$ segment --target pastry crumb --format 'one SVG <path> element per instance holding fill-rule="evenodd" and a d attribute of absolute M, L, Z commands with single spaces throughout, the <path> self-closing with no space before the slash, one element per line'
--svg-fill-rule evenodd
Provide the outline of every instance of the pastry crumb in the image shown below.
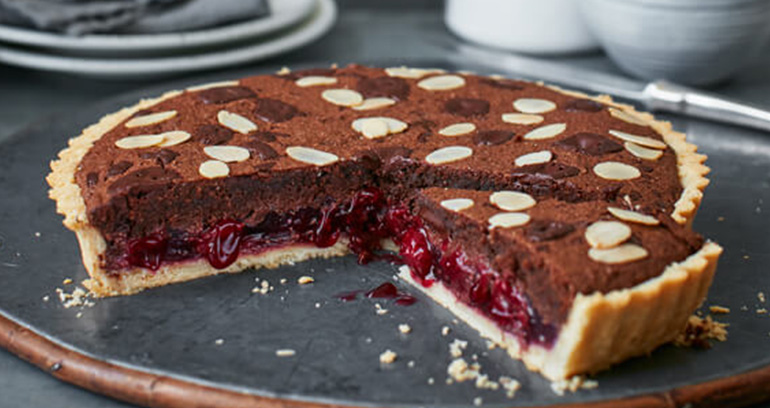
<path fill-rule="evenodd" d="M 598 387 L 598 382 L 594 380 L 587 380 L 583 375 L 577 375 L 567 379 L 552 382 L 551 387 L 552 391 L 559 396 L 563 396 L 567 392 L 571 392 L 573 393 L 581 389 L 594 389 Z"/>
<path fill-rule="evenodd" d="M 275 351 L 276 356 L 279 357 L 289 357 L 294 356 L 296 355 L 296 351 L 292 349 L 279 349 Z"/>
<path fill-rule="evenodd" d="M 717 314 L 725 314 L 730 313 L 730 308 L 718 305 L 713 305 L 709 307 L 709 311 L 712 313 Z"/>
<path fill-rule="evenodd" d="M 487 349 L 490 350 L 492 350 L 496 348 L 497 347 L 496 343 L 493 342 L 489 340 L 486 340 Z"/>
<path fill-rule="evenodd" d="M 757 293 L 757 297 L 759 301 L 759 302 L 764 303 L 766 302 L 766 297 L 764 293 L 760 291 L 760 292 Z"/>
<path fill-rule="evenodd" d="M 220 338 L 214 341 L 215 345 L 220 346 L 224 344 L 224 339 Z"/>
<path fill-rule="evenodd" d="M 429 385 L 433 385 L 435 382 L 434 378 L 433 377 L 429 377 L 431 378 L 428 378 L 427 382 Z"/>
<path fill-rule="evenodd" d="M 459 340 L 460 339 L 455 339 L 449 346 L 450 354 L 452 357 L 457 358 L 461 356 L 462 356 L 463 350 L 465 350 L 467 346 L 467 341 Z"/>
<path fill-rule="evenodd" d="M 474 406 L 481 406 L 483 403 L 483 399 L 480 397 L 475 397 L 473 401 Z"/>
<path fill-rule="evenodd" d="M 382 307 L 379 303 L 375 303 L 376 314 L 379 315 L 384 315 L 388 313 L 388 310 L 383 308 Z"/>
<path fill-rule="evenodd" d="M 287 283 L 287 279 L 285 278 L 281 278 L 279 282 L 281 283 L 279 284 L 283 284 L 282 285 Z"/>
<path fill-rule="evenodd" d="M 72 282 L 74 281 L 70 278 L 67 278 L 63 280 L 62 284 L 67 285 L 74 283 Z"/>
<path fill-rule="evenodd" d="M 411 328 L 408 324 L 399 324 L 398 328 L 399 330 L 402 334 L 406 334 L 410 333 L 412 329 Z"/>
<path fill-rule="evenodd" d="M 517 380 L 506 376 L 502 376 L 498 379 L 498 383 L 502 386 L 506 393 L 506 398 L 514 398 L 516 393 L 521 387 L 521 383 Z"/>
<path fill-rule="evenodd" d="M 321 303 L 317 302 L 315 304 L 315 308 L 317 308 L 317 309 L 321 307 Z"/>
<path fill-rule="evenodd" d="M 756 310 L 756 313 L 759 314 L 767 314 L 768 312 L 768 310 L 764 308 L 760 308 Z"/>
<path fill-rule="evenodd" d="M 274 289 L 274 287 L 270 285 L 269 281 L 267 280 L 263 280 L 260 282 L 259 278 L 255 278 L 255 281 L 261 283 L 253 288 L 252 289 L 252 293 L 258 293 L 264 295 L 265 295 Z"/>
<path fill-rule="evenodd" d="M 390 364 L 394 362 L 397 358 L 397 353 L 394 352 L 389 349 L 382 353 L 381 353 L 379 357 L 380 363 L 385 364 Z"/>
<path fill-rule="evenodd" d="M 495 390 L 499 389 L 499 384 L 494 381 L 489 379 L 488 375 L 479 373 L 479 374 L 476 378 L 475 387 L 479 389 L 484 389 Z"/>
<path fill-rule="evenodd" d="M 300 276 L 302 277 L 298 278 L 298 283 L 301 284 L 309 284 L 314 282 L 314 278 L 313 278 L 309 276 Z"/>
<path fill-rule="evenodd" d="M 83 316 L 83 312 L 77 312 L 76 317 L 77 318 L 79 319 L 80 318 Z"/>
<path fill-rule="evenodd" d="M 91 295 L 81 288 L 77 286 L 72 293 L 68 293 L 60 288 L 56 288 L 55 291 L 58 297 L 64 308 L 68 308 L 81 306 L 86 307 L 92 307 L 95 303 L 87 299 Z"/>
<path fill-rule="evenodd" d="M 678 336 L 674 339 L 673 344 L 680 347 L 710 348 L 712 344 L 708 341 L 712 339 L 719 341 L 725 341 L 727 338 L 727 327 L 730 325 L 714 321 L 709 315 L 704 318 L 693 315 L 689 319 L 686 325 Z"/>
<path fill-rule="evenodd" d="M 290 74 L 291 72 L 290 68 L 286 66 L 283 66 L 280 70 L 276 71 L 276 75 L 280 75 L 282 76 Z"/>
<path fill-rule="evenodd" d="M 475 380 L 479 375 L 480 366 L 477 364 L 473 364 L 469 365 L 465 359 L 461 358 L 457 358 L 451 362 L 447 368 L 448 379 L 459 382 L 463 382 L 469 380 Z"/>
<path fill-rule="evenodd" d="M 410 360 L 407 364 L 407 365 L 409 368 L 413 368 L 415 366 L 415 362 L 414 360 Z"/>
<path fill-rule="evenodd" d="M 450 333 L 451 329 L 447 326 L 443 326 L 441 330 L 441 332 L 442 336 L 446 336 Z"/>
<path fill-rule="evenodd" d="M 48 295 L 46 295 L 42 297 L 43 302 L 48 302 L 50 300 L 50 296 Z"/>
<path fill-rule="evenodd" d="M 40 236 L 41 238 L 41 234 L 40 232 L 36 232 L 35 231 L 34 236 L 39 238 Z"/>

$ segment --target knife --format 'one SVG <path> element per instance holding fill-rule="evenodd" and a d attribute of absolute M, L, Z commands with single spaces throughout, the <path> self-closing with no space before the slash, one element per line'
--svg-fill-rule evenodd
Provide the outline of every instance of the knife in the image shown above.
<path fill-rule="evenodd" d="M 745 103 L 662 80 L 658 80 L 646 83 L 616 75 L 593 71 L 572 66 L 567 63 L 552 61 L 487 49 L 477 46 L 460 43 L 451 45 L 444 43 L 442 47 L 451 46 L 453 52 L 449 54 L 449 60 L 466 65 L 470 63 L 533 79 L 563 84 L 592 92 L 611 95 L 639 103 L 649 110 L 676 113 L 708 120 L 770 131 L 770 111 L 759 106 Z"/>

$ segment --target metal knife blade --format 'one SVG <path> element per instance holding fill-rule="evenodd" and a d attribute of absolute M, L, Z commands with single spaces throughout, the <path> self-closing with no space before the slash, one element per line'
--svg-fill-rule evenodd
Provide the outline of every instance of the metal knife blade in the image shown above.
<path fill-rule="evenodd" d="M 551 83 L 562 84 L 592 92 L 603 94 L 609 94 L 639 102 L 644 102 L 644 90 L 647 84 L 643 82 L 618 76 L 576 67 L 567 63 L 491 50 L 468 44 L 461 43 L 454 46 L 455 53 L 450 55 L 450 59 L 454 59 L 458 62 L 474 63 L 495 69 L 499 69 L 531 79 L 536 79 Z"/>
<path fill-rule="evenodd" d="M 599 72 L 573 66 L 567 63 L 547 59 L 530 57 L 488 49 L 469 44 L 440 41 L 440 47 L 453 51 L 447 54 L 450 61 L 466 65 L 473 64 L 501 71 L 507 74 L 568 86 L 591 92 L 610 95 L 639 103 L 649 110 L 670 112 L 725 123 L 770 131 L 770 111 L 765 107 L 749 104 L 664 81 L 643 82 L 616 75 Z"/>

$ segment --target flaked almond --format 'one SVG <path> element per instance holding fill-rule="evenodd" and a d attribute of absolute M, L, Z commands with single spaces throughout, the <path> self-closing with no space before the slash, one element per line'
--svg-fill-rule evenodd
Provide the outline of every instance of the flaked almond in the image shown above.
<path fill-rule="evenodd" d="M 471 148 L 463 146 L 449 146 L 447 147 L 441 148 L 434 151 L 427 155 L 425 159 L 429 164 L 442 164 L 461 160 L 469 157 L 473 154 L 473 150 Z"/>
<path fill-rule="evenodd" d="M 239 85 L 239 81 L 235 80 L 229 80 L 227 81 L 223 81 L 215 82 L 199 85 L 188 87 L 186 90 L 190 92 L 200 91 L 210 89 L 222 87 L 228 87 L 235 86 Z"/>
<path fill-rule="evenodd" d="M 388 124 L 389 133 L 393 134 L 400 133 L 406 130 L 408 127 L 407 123 L 397 119 L 385 117 L 381 118 Z"/>
<path fill-rule="evenodd" d="M 248 119 L 238 114 L 224 110 L 220 110 L 217 115 L 218 122 L 223 126 L 242 134 L 247 134 L 258 129 L 257 125 Z"/>
<path fill-rule="evenodd" d="M 624 141 L 631 142 L 643 146 L 661 150 L 666 149 L 667 145 L 663 142 L 649 137 L 636 135 L 620 131 L 614 130 L 609 130 L 610 134 Z"/>
<path fill-rule="evenodd" d="M 457 123 L 445 127 L 438 131 L 439 134 L 445 136 L 459 136 L 463 135 L 468 134 L 476 130 L 476 126 L 472 123 Z"/>
<path fill-rule="evenodd" d="M 229 167 L 226 163 L 216 160 L 209 160 L 199 165 L 199 174 L 204 177 L 210 179 L 225 177 L 229 175 Z"/>
<path fill-rule="evenodd" d="M 315 86 L 330 85 L 335 84 L 339 81 L 335 77 L 321 76 L 307 76 L 297 79 L 295 82 L 296 85 L 300 87 L 308 87 Z"/>
<path fill-rule="evenodd" d="M 325 100 L 333 104 L 340 106 L 352 107 L 357 106 L 363 103 L 363 96 L 359 92 L 347 89 L 328 89 L 323 92 L 321 96 Z"/>
<path fill-rule="evenodd" d="M 657 160 L 663 155 L 663 151 L 654 149 L 647 148 L 631 142 L 624 142 L 624 146 L 627 151 L 633 155 L 642 159 L 647 160 Z"/>
<path fill-rule="evenodd" d="M 116 146 L 122 149 L 133 149 L 146 148 L 158 145 L 164 141 L 164 137 L 161 133 L 156 135 L 144 135 L 130 136 L 119 139 L 115 143 Z"/>
<path fill-rule="evenodd" d="M 525 213 L 509 212 L 507 213 L 499 213 L 490 217 L 488 220 L 489 225 L 489 229 L 500 228 L 510 228 L 522 226 L 526 224 L 530 221 L 530 216 Z"/>
<path fill-rule="evenodd" d="M 544 117 L 540 115 L 533 114 L 519 113 L 506 113 L 502 115 L 502 121 L 507 123 L 524 125 L 528 125 L 541 123 L 544 119 Z"/>
<path fill-rule="evenodd" d="M 205 154 L 214 159 L 224 162 L 239 162 L 247 160 L 250 156 L 249 150 L 245 148 L 237 146 L 207 146 L 203 149 Z"/>
<path fill-rule="evenodd" d="M 420 88 L 431 91 L 439 91 L 456 89 L 465 85 L 465 80 L 463 77 L 456 75 L 438 75 L 440 76 L 435 76 L 422 80 L 417 84 Z"/>
<path fill-rule="evenodd" d="M 160 147 L 168 147 L 177 145 L 185 142 L 191 138 L 191 134 L 185 131 L 178 131 L 171 131 L 162 133 L 161 136 L 163 136 L 163 141 L 156 146 Z"/>
<path fill-rule="evenodd" d="M 522 137 L 526 140 L 539 140 L 552 138 L 562 133 L 566 130 L 566 123 L 556 123 L 539 127 L 529 132 Z"/>
<path fill-rule="evenodd" d="M 596 262 L 608 264 L 617 264 L 633 262 L 648 257 L 648 251 L 639 245 L 629 243 L 616 247 L 608 249 L 601 249 L 591 248 L 588 253 L 589 258 Z"/>
<path fill-rule="evenodd" d="M 513 107 L 520 112 L 530 114 L 536 114 L 549 112 L 555 110 L 557 106 L 555 103 L 548 100 L 543 99 L 529 98 L 520 98 L 513 102 Z"/>
<path fill-rule="evenodd" d="M 377 138 L 385 136 L 389 134 L 389 130 L 388 123 L 381 119 L 373 118 L 363 122 L 361 125 L 361 132 L 366 138 L 371 139 Z"/>
<path fill-rule="evenodd" d="M 285 149 L 288 156 L 297 161 L 318 166 L 325 166 L 339 161 L 339 157 L 333 154 L 311 148 L 299 146 L 292 146 Z"/>
<path fill-rule="evenodd" d="M 401 67 L 393 67 L 385 68 L 386 74 L 392 77 L 396 77 L 410 79 L 418 79 L 430 74 L 436 74 L 446 72 L 442 69 L 434 69 L 412 68 L 403 66 Z"/>
<path fill-rule="evenodd" d="M 358 111 L 379 109 L 394 105 L 397 102 L 393 99 L 385 97 L 377 97 L 375 98 L 368 98 L 363 101 L 360 105 L 352 107 L 355 110 L 360 110 Z"/>
<path fill-rule="evenodd" d="M 402 132 L 408 128 L 408 125 L 404 122 L 397 119 L 386 117 L 372 117 L 368 118 L 361 118 L 357 119 L 352 122 L 351 126 L 356 132 L 363 133 L 364 129 L 364 125 L 369 122 L 384 122 L 387 126 L 388 132 L 385 134 L 394 134 Z"/>
<path fill-rule="evenodd" d="M 588 226 L 583 236 L 592 248 L 605 249 L 615 247 L 621 244 L 630 238 L 632 233 L 631 228 L 627 225 L 621 222 L 615 221 L 597 221 Z"/>
<path fill-rule="evenodd" d="M 125 127 L 132 128 L 157 124 L 172 118 L 177 115 L 177 110 L 170 110 L 168 111 L 161 112 L 135 117 L 131 119 L 125 123 Z"/>
<path fill-rule="evenodd" d="M 474 203 L 473 199 L 463 198 L 456 198 L 454 199 L 449 199 L 441 201 L 440 204 L 442 207 L 451 211 L 457 212 L 473 207 Z"/>
<path fill-rule="evenodd" d="M 636 115 L 610 106 L 609 111 L 612 116 L 627 123 L 642 126 L 649 126 L 649 124 L 645 121 Z"/>
<path fill-rule="evenodd" d="M 525 154 L 515 159 L 514 164 L 519 167 L 529 165 L 546 163 L 552 160 L 553 156 L 552 152 L 546 150 Z"/>
<path fill-rule="evenodd" d="M 525 210 L 535 206 L 537 202 L 533 197 L 526 193 L 511 191 L 499 191 L 491 194 L 489 198 L 490 203 L 502 210 L 507 211 L 512 211 L 512 212 Z"/>
<path fill-rule="evenodd" d="M 635 167 L 623 163 L 612 161 L 600 163 L 594 166 L 593 171 L 599 177 L 609 180 L 617 180 L 617 181 L 634 179 L 640 177 L 641 175 L 640 171 Z"/>
<path fill-rule="evenodd" d="M 641 224 L 651 226 L 659 225 L 660 221 L 656 218 L 652 216 L 636 212 L 615 207 L 608 207 L 607 210 L 614 216 L 622 220 Z"/>

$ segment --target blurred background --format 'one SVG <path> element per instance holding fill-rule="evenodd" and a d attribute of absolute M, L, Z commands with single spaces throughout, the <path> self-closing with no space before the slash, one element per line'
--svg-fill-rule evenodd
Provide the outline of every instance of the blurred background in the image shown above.
<path fill-rule="evenodd" d="M 770 0 L 337 0 L 0 0 L 0 142 L 26 127 L 75 110 L 86 110 L 100 100 L 144 88 L 163 89 L 291 67 L 353 63 L 458 67 L 546 81 L 594 92 L 607 92 L 648 109 L 659 110 L 683 132 L 706 134 L 747 131 L 706 122 L 688 120 L 686 115 L 699 115 L 715 121 L 736 121 L 754 128 L 770 129 L 770 114 L 761 110 L 770 105 Z M 49 406 L 112 407 L 127 406 L 60 382 L 0 349 L 0 406 Z M 687 98 L 708 91 L 708 100 Z M 72 135 L 61 134 L 62 145 Z M 696 109 L 683 109 L 689 103 Z"/>
<path fill-rule="evenodd" d="M 250 68 L 303 64 L 360 63 L 425 65 L 437 61 L 459 61 L 464 65 L 484 65 L 486 70 L 512 76 L 541 79 L 591 91 L 621 94 L 630 87 L 643 87 L 650 81 L 662 79 L 707 90 L 748 103 L 762 104 L 762 92 L 752 84 L 765 83 L 770 67 L 770 2 L 763 0 L 546 0 L 531 2 L 519 0 L 279 0 L 114 0 L 107 2 L 80 0 L 0 0 L 0 91 L 4 96 L 0 113 L 0 137 L 45 114 L 134 89 L 186 78 L 213 76 L 234 69 L 248 73 Z"/>

